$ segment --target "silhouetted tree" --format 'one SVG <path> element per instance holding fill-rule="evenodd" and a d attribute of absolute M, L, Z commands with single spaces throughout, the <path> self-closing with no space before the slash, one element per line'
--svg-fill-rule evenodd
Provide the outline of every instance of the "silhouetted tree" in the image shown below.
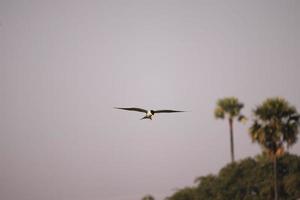
<path fill-rule="evenodd" d="M 143 197 L 142 200 L 155 200 L 153 196 L 151 195 L 147 195 Z"/>
<path fill-rule="evenodd" d="M 237 98 L 233 97 L 229 97 L 221 99 L 220 98 L 217 102 L 217 105 L 215 109 L 214 114 L 217 119 L 221 119 L 228 118 L 229 125 L 230 131 L 230 145 L 231 157 L 231 161 L 234 162 L 235 161 L 234 150 L 233 128 L 233 123 L 235 118 L 239 119 L 237 120 L 239 121 L 246 120 L 245 116 L 240 113 L 242 108 L 244 107 L 243 103 L 239 102 Z"/>
<path fill-rule="evenodd" d="M 288 147 L 292 145 L 296 142 L 297 138 L 299 122 L 300 117 L 295 107 L 291 106 L 285 99 L 281 98 L 269 98 L 256 108 L 253 112 L 254 116 L 254 120 L 253 124 L 250 128 L 249 132 L 253 142 L 257 142 L 269 156 L 273 162 L 273 171 L 274 199 L 277 200 L 278 198 L 277 175 L 277 157 L 283 154 L 285 147 Z"/>
<path fill-rule="evenodd" d="M 273 164 L 269 159 L 268 155 L 264 153 L 254 158 L 248 158 L 235 162 L 229 164 L 222 168 L 217 175 L 209 175 L 200 177 L 196 179 L 196 186 L 188 187 L 178 190 L 172 195 L 165 200 L 242 200 L 274 200 L 272 181 L 273 171 L 272 172 Z M 300 199 L 300 158 L 299 156 L 286 153 L 282 156 L 278 158 L 278 170 L 279 184 L 281 191 L 279 194 L 279 199 L 292 200 Z"/>
<path fill-rule="evenodd" d="M 194 189 L 190 187 L 186 187 L 186 188 L 181 189 L 177 191 L 171 196 L 166 198 L 166 200 L 195 200 L 196 196 L 195 195 L 195 191 Z"/>

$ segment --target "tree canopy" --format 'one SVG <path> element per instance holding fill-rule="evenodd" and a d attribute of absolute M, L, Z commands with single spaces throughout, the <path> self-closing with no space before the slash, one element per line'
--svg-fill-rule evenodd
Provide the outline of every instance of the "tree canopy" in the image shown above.
<path fill-rule="evenodd" d="M 274 199 L 277 200 L 278 198 L 277 170 L 277 157 L 283 154 L 286 145 L 288 147 L 294 144 L 297 140 L 299 121 L 300 116 L 297 112 L 296 108 L 290 105 L 285 99 L 276 97 L 278 98 L 270 98 L 266 100 L 253 111 L 254 116 L 254 120 L 253 124 L 250 128 L 249 132 L 253 142 L 258 142 L 265 152 L 266 151 L 273 162 L 273 177 L 274 195 Z"/>
<path fill-rule="evenodd" d="M 153 196 L 151 195 L 147 195 L 143 197 L 142 200 L 155 200 Z"/>
<path fill-rule="evenodd" d="M 236 97 L 228 97 L 220 99 L 217 102 L 217 106 L 214 112 L 216 118 L 224 119 L 225 117 L 233 119 L 233 118 L 238 117 L 238 119 L 242 119 L 243 117 L 244 116 L 240 114 L 241 110 L 244 106 L 244 104 L 240 102 L 239 101 Z"/>
<path fill-rule="evenodd" d="M 282 151 L 284 148 L 284 143 L 288 147 L 292 145 L 297 141 L 298 129 L 300 117 L 295 107 L 291 106 L 285 99 L 281 98 L 269 98 L 256 108 L 253 112 L 255 118 L 253 124 L 250 128 L 249 132 L 253 142 L 256 142 L 260 144 L 264 150 L 268 151 L 268 153 L 275 155 L 280 150 Z"/>
<path fill-rule="evenodd" d="M 255 158 L 248 158 L 229 164 L 221 169 L 217 175 L 209 175 L 200 177 L 196 179 L 196 186 L 188 187 L 177 191 L 171 196 L 166 199 L 168 200 L 207 200 L 211 199 L 216 200 L 226 200 L 230 199 L 235 200 L 273 200 L 272 173 L 272 164 L 265 153 Z M 279 199 L 294 200 L 300 198 L 300 157 L 296 155 L 286 154 L 278 159 L 278 173 Z"/>
<path fill-rule="evenodd" d="M 241 110 L 244 106 L 244 104 L 240 102 L 239 101 L 236 97 L 225 97 L 227 98 L 220 99 L 217 101 L 217 105 L 215 109 L 214 114 L 217 119 L 221 119 L 228 118 L 230 135 L 230 143 L 231 161 L 234 162 L 235 160 L 234 143 L 233 128 L 233 122 L 235 118 L 238 118 L 238 121 L 242 121 L 246 119 L 244 115 L 241 114 Z"/>
<path fill-rule="evenodd" d="M 290 105 L 284 98 L 275 97 L 267 99 L 253 110 L 253 122 L 249 129 L 249 134 L 253 142 L 258 143 L 263 149 L 262 153 L 253 158 L 247 158 L 228 164 L 220 170 L 218 174 L 211 174 L 199 177 L 195 181 L 195 185 L 178 190 L 172 195 L 166 198 L 166 200 L 263 200 L 275 200 L 279 199 L 290 200 L 295 200 L 300 199 L 300 156 L 290 154 L 285 150 L 297 142 L 299 132 L 300 116 L 295 107 Z M 213 115 L 218 119 L 222 119 L 227 118 L 229 122 L 232 161 L 234 161 L 233 134 L 233 121 L 236 119 L 240 120 L 247 119 L 240 113 L 245 104 L 239 102 L 237 98 L 231 97 L 219 99 Z"/>

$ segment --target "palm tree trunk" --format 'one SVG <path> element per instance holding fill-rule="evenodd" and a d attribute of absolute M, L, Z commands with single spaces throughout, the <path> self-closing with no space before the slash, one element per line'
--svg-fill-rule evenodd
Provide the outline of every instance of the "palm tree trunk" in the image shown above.
<path fill-rule="evenodd" d="M 230 142 L 231 156 L 231 162 L 234 162 L 235 161 L 234 154 L 234 147 L 233 132 L 233 119 L 231 118 L 229 118 L 230 135 Z"/>
<path fill-rule="evenodd" d="M 278 200 L 278 196 L 277 183 L 277 158 L 275 154 L 274 156 L 273 167 L 273 171 L 274 175 L 273 173 L 274 179 L 274 200 Z"/>

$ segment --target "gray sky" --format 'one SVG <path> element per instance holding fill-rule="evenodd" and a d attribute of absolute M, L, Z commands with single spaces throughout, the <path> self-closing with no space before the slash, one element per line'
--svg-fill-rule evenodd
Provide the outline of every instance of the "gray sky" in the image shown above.
<path fill-rule="evenodd" d="M 236 95 L 245 105 L 244 114 L 249 116 L 253 108 L 268 97 L 283 96 L 300 110 L 299 76 L 300 72 L 300 1 L 135 1 L 23 1 L 1 0 L 0 5 L 0 142 L 0 199 L 11 200 L 19 199 L 26 200 L 40 199 L 47 200 L 137 200 L 149 193 L 161 200 L 178 188 L 191 185 L 196 177 L 218 172 L 220 168 L 230 161 L 228 122 L 214 120 L 213 112 L 217 98 Z M 245 125 L 235 124 L 235 146 L 237 159 L 255 155 L 260 152 L 259 146 L 251 143 L 247 131 L 251 121 Z M 176 114 L 162 114 L 155 116 L 153 120 L 139 120 L 144 114 L 114 110 L 113 106 L 135 106 L 157 109 L 165 108 L 187 110 L 191 112 Z M 300 143 L 292 147 L 292 152 L 300 155 Z"/>

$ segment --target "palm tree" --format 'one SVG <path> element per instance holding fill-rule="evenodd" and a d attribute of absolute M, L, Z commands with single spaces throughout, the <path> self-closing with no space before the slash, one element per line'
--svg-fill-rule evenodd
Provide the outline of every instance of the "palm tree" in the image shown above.
<path fill-rule="evenodd" d="M 143 197 L 142 200 L 155 200 L 153 196 L 151 195 L 147 195 Z"/>
<path fill-rule="evenodd" d="M 244 106 L 244 104 L 238 101 L 238 99 L 234 97 L 226 97 L 228 98 L 219 99 L 217 102 L 217 106 L 215 109 L 214 114 L 217 119 L 221 119 L 228 118 L 230 131 L 230 143 L 231 157 L 231 161 L 233 162 L 235 161 L 234 152 L 234 148 L 233 129 L 233 123 L 235 118 L 237 118 L 239 122 L 240 121 L 246 120 L 245 116 L 244 116 L 240 114 L 241 110 Z"/>
<path fill-rule="evenodd" d="M 269 156 L 273 162 L 274 199 L 277 200 L 278 199 L 277 178 L 277 157 L 283 154 L 285 147 L 287 148 L 297 142 L 298 127 L 300 123 L 300 116 L 297 111 L 295 107 L 291 106 L 285 99 L 276 97 L 277 98 L 270 98 L 263 102 L 262 105 L 257 106 L 253 111 L 254 117 L 254 121 L 249 131 L 251 137 L 253 142 L 257 142 Z"/>

